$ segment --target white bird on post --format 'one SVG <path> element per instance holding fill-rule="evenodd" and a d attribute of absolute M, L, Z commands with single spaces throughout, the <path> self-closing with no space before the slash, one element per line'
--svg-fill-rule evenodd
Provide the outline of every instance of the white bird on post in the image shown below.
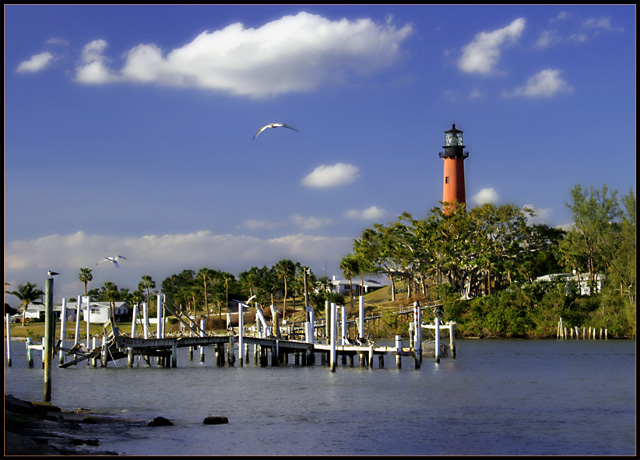
<path fill-rule="evenodd" d="M 256 134 L 254 136 L 252 140 L 256 140 L 255 139 L 258 135 L 264 131 L 269 128 L 284 127 L 295 131 L 298 132 L 298 130 L 293 127 L 283 123 L 279 123 L 277 122 L 275 123 L 271 123 L 264 126 L 260 128 Z"/>
<path fill-rule="evenodd" d="M 120 255 L 116 255 L 116 256 L 105 257 L 105 258 L 97 262 L 96 265 L 97 265 L 102 262 L 110 262 L 114 264 L 117 269 L 119 267 L 118 260 L 121 259 L 127 260 L 126 257 Z"/>

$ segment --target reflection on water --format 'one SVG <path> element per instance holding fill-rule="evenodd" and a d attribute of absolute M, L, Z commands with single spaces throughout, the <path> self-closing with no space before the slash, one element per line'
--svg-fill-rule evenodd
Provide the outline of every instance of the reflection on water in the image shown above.
<path fill-rule="evenodd" d="M 138 427 L 109 434 L 109 450 L 132 455 L 518 455 L 635 455 L 635 341 L 579 341 L 459 340 L 457 359 L 444 358 L 437 364 L 426 356 L 420 369 L 416 370 L 412 359 L 403 358 L 402 369 L 395 369 L 395 358 L 387 356 L 384 369 L 366 368 L 338 365 L 334 374 L 320 364 L 308 367 L 291 365 L 262 368 L 254 366 L 252 358 L 244 367 L 216 367 L 211 349 L 202 364 L 197 353 L 190 362 L 187 349 L 180 349 L 177 369 L 143 366 L 126 368 L 126 359 L 105 368 L 91 368 L 84 363 L 65 369 L 53 368 L 52 403 L 66 409 L 85 407 L 136 420 L 150 420 L 159 415 L 171 419 L 175 426 L 154 428 Z M 38 355 L 33 370 L 27 367 L 23 343 L 12 342 L 12 367 L 5 367 L 5 392 L 27 400 L 40 400 L 43 393 L 43 375 Z M 229 425 L 202 425 L 205 416 L 227 415 Z"/>

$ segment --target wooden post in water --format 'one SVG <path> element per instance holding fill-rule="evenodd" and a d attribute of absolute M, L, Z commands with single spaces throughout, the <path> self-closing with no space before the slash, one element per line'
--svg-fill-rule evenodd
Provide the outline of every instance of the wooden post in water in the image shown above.
<path fill-rule="evenodd" d="M 434 350 L 435 362 L 438 363 L 440 362 L 440 319 L 437 315 L 435 318 L 435 345 Z"/>
<path fill-rule="evenodd" d="M 243 367 L 244 356 L 243 355 L 244 342 L 243 338 L 244 320 L 243 316 L 244 316 L 244 305 L 240 302 L 236 305 L 238 305 L 238 345 L 239 363 L 239 367 Z"/>
<path fill-rule="evenodd" d="M 76 313 L 75 333 L 74 338 L 74 346 L 78 344 L 79 342 L 79 328 L 80 326 L 81 314 L 82 296 L 77 296 Z M 74 358 L 75 360 L 75 355 Z"/>
<path fill-rule="evenodd" d="M 200 330 L 201 328 L 200 335 L 201 337 L 205 337 L 206 331 L 205 333 L 206 320 L 201 318 L 200 323 Z M 200 362 L 203 363 L 205 362 L 205 346 L 201 344 L 200 349 Z"/>
<path fill-rule="evenodd" d="M 330 319 L 330 371 L 335 373 L 336 359 L 336 312 L 336 304 L 331 302 Z"/>
<path fill-rule="evenodd" d="M 107 355 L 108 351 L 107 342 L 107 338 L 106 334 L 103 334 L 102 338 L 101 355 L 101 367 L 107 367 Z"/>
<path fill-rule="evenodd" d="M 10 319 L 11 315 L 7 312 L 5 316 L 6 326 L 6 338 L 7 344 L 6 342 L 7 358 L 7 366 L 11 368 L 11 354 L 10 350 L 11 336 L 11 323 Z"/>
<path fill-rule="evenodd" d="M 28 365 L 29 369 L 34 367 L 33 355 L 32 348 L 33 342 L 31 337 L 27 337 L 26 342 L 27 357 Z"/>
<path fill-rule="evenodd" d="M 401 355 L 402 347 L 401 336 L 396 334 L 395 338 L 396 356 L 396 366 L 399 370 L 401 367 Z"/>
<path fill-rule="evenodd" d="M 53 288 L 54 282 L 52 277 L 46 278 L 45 291 L 45 340 L 43 344 L 44 356 L 44 402 L 51 402 L 51 373 L 53 356 L 53 352 L 55 340 L 55 318 L 53 314 Z"/>
<path fill-rule="evenodd" d="M 60 332 L 61 330 L 60 339 L 60 345 L 63 349 L 65 346 L 66 326 L 67 306 L 67 302 L 66 298 L 62 298 L 61 315 L 61 323 Z M 64 354 L 65 352 L 61 349 L 59 352 L 59 364 L 64 364 Z"/>
<path fill-rule="evenodd" d="M 235 362 L 234 347 L 234 338 L 233 336 L 229 336 L 227 359 L 228 365 L 230 366 L 234 366 Z"/>
<path fill-rule="evenodd" d="M 451 359 L 455 359 L 456 355 L 455 336 L 455 327 L 457 323 L 455 322 L 449 322 L 450 338 L 450 349 Z"/>
<path fill-rule="evenodd" d="M 176 368 L 177 366 L 177 356 L 178 352 L 177 347 L 177 341 L 174 339 L 172 343 L 171 363 L 171 367 Z"/>
<path fill-rule="evenodd" d="M 330 335 L 330 316 L 331 318 L 330 304 L 328 300 L 325 300 L 325 343 L 329 345 Z"/>
<path fill-rule="evenodd" d="M 417 300 L 414 304 L 414 350 L 415 368 L 418 369 L 421 367 L 422 357 L 422 333 L 421 335 L 422 327 L 422 317 L 421 308 Z"/>
<path fill-rule="evenodd" d="M 86 345 L 87 351 L 91 351 L 91 343 L 90 341 L 91 337 L 90 330 L 91 316 L 90 297 L 86 296 L 82 299 L 85 300 L 86 298 L 86 313 L 85 317 L 87 329 L 86 341 Z M 87 359 L 87 365 L 90 365 L 90 361 L 91 360 Z"/>

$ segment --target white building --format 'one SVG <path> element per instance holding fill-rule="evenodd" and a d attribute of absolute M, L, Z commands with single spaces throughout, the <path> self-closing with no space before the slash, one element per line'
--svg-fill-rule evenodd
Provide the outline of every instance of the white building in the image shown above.
<path fill-rule="evenodd" d="M 333 275 L 331 282 L 333 292 L 344 295 L 349 293 L 350 285 L 351 285 L 355 294 L 359 294 L 363 291 L 364 294 L 368 293 L 387 286 L 385 284 L 372 280 L 365 280 L 363 285 L 360 278 L 350 280 L 338 279 Z M 363 289 L 360 288 L 362 283 Z"/>
<path fill-rule="evenodd" d="M 538 277 L 535 281 L 537 282 L 546 281 L 554 281 L 565 280 L 565 285 L 567 290 L 572 282 L 575 285 L 580 295 L 591 295 L 591 290 L 590 275 L 587 273 L 575 274 L 577 273 L 561 273 L 559 274 L 550 274 Z M 595 282 L 594 288 L 595 292 L 601 292 L 606 277 L 601 274 L 596 274 L 594 282 Z"/>

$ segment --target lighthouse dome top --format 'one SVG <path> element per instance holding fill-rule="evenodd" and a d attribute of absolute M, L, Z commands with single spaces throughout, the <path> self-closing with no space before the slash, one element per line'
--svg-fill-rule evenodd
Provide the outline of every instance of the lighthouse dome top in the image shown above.
<path fill-rule="evenodd" d="M 452 146 L 463 146 L 463 131 L 456 129 L 455 124 L 453 124 L 451 129 L 445 132 L 445 147 Z"/>

